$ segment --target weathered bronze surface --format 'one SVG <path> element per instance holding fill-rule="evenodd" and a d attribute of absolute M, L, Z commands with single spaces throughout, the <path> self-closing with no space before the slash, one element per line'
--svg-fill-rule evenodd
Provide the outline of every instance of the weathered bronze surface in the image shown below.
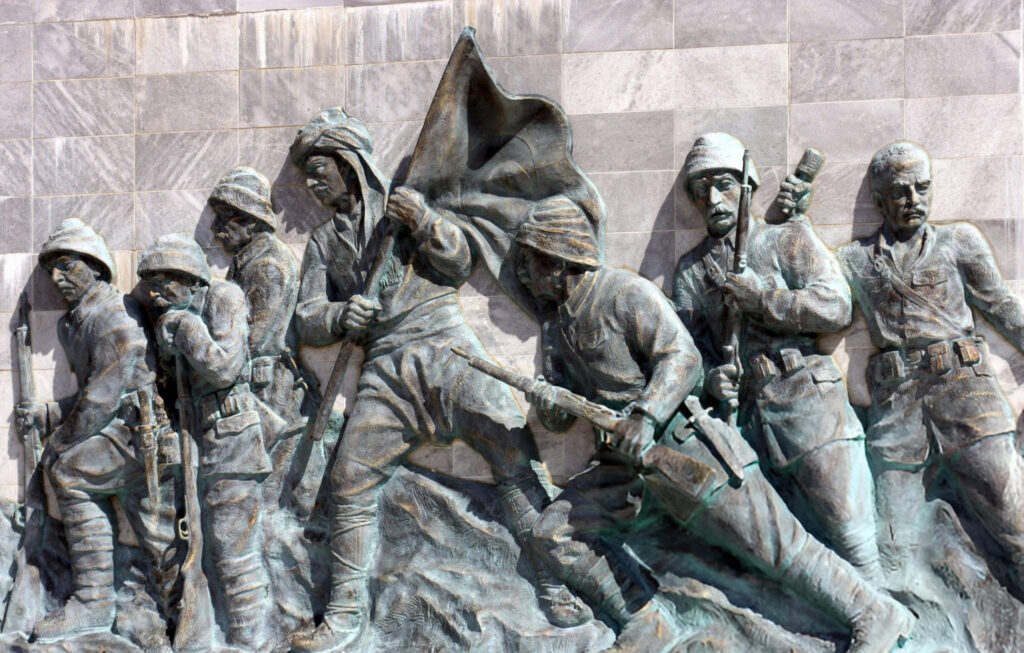
<path fill-rule="evenodd" d="M 191 234 L 160 235 L 137 259 L 139 284 L 128 296 L 114 288 L 114 257 L 87 221 L 70 215 L 43 243 L 38 260 L 67 307 L 57 331 L 78 383 L 74 395 L 43 403 L 35 395 L 27 302 L 15 323 L 20 395 L 14 419 L 25 448 L 25 504 L 1 506 L 0 539 L 3 650 L 285 651 L 499 650 L 618 651 L 934 651 L 991 636 L 992 624 L 1024 623 L 1024 468 L 1014 441 L 1015 421 L 992 370 L 971 310 L 980 312 L 1012 345 L 1024 352 L 1024 310 L 999 274 L 991 249 L 974 225 L 929 223 L 932 169 L 923 146 L 900 142 L 879 149 L 866 174 L 883 227 L 832 254 L 811 226 L 811 189 L 824 157 L 812 149 L 780 187 L 772 220 L 750 213 L 760 183 L 754 154 L 728 133 L 709 133 L 696 139 L 680 178 L 707 226 L 707 237 L 677 263 L 670 300 L 653 282 L 605 262 L 606 206 L 573 158 L 569 122 L 559 106 L 543 97 L 512 95 L 500 88 L 469 28 L 457 42 L 400 181 L 389 180 L 376 166 L 371 130 L 339 106 L 321 111 L 297 132 L 289 154 L 315 200 L 335 214 L 310 233 L 301 265 L 280 237 L 269 179 L 248 165 L 229 169 L 209 193 L 214 239 L 231 259 L 225 280 L 214 278 L 203 248 Z M 467 324 L 457 294 L 477 266 L 540 325 L 540 365 L 535 377 L 499 366 Z M 515 389 L 541 425 L 558 434 L 583 419 L 595 433 L 595 454 L 562 489 L 552 485 Z M 873 405 L 862 416 L 851 407 L 843 374 L 820 336 L 846 332 L 859 305 L 875 348 L 867 373 Z M 491 469 L 494 485 L 446 477 L 412 465 L 409 454 L 424 445 L 449 446 L 458 438 L 480 454 Z M 299 351 L 339 344 L 336 364 L 322 390 Z M 363 360 L 344 416 L 334 407 L 357 347 Z"/>

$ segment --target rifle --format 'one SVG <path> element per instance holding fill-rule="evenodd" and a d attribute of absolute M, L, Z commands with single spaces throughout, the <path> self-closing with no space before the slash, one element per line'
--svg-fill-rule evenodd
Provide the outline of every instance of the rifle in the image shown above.
<path fill-rule="evenodd" d="M 153 397 L 152 386 L 146 385 L 138 390 L 139 412 L 140 422 L 139 427 L 141 451 L 143 457 L 148 496 L 154 510 L 159 510 L 160 501 L 159 486 L 158 450 L 155 436 L 155 421 L 153 411 Z"/>
<path fill-rule="evenodd" d="M 735 229 L 735 242 L 732 272 L 741 275 L 747 267 L 747 240 L 750 224 L 750 205 L 752 190 L 750 183 L 750 150 L 744 150 L 742 168 L 742 178 L 741 193 L 737 213 L 737 223 Z M 737 379 L 742 377 L 742 364 L 740 358 L 740 340 L 743 320 L 740 312 L 735 306 L 727 306 L 725 320 L 725 343 L 722 348 L 723 360 L 726 364 L 734 366 L 737 372 Z M 726 402 L 728 422 L 731 427 L 736 427 L 739 402 L 736 396 Z"/>
<path fill-rule="evenodd" d="M 687 420 L 731 478 L 740 483 L 744 480 L 743 463 L 739 454 L 731 444 L 739 435 L 733 428 L 712 417 L 701 405 L 697 398 L 690 396 L 684 402 L 691 415 Z M 628 415 L 591 401 L 565 388 L 553 386 L 554 392 L 553 404 L 567 413 L 586 420 L 601 431 L 612 432 Z M 643 453 L 639 462 L 646 468 L 659 470 L 668 478 L 680 478 L 682 470 L 693 470 L 692 459 L 679 452 L 664 446 L 654 445 Z M 452 347 L 453 353 L 465 359 L 471 367 L 526 393 L 534 389 L 542 382 L 525 375 L 510 371 L 479 357 L 473 356 L 460 348 Z"/>
<path fill-rule="evenodd" d="M 26 293 L 23 291 L 19 304 L 19 317 L 16 332 L 19 381 L 19 403 L 36 403 L 37 397 L 33 373 L 31 342 L 29 320 L 31 307 Z M 27 523 L 31 517 L 32 510 L 36 508 L 37 497 L 30 491 L 32 480 L 38 466 L 39 460 L 40 435 L 38 426 L 33 425 L 26 432 L 21 434 L 24 451 L 24 479 L 25 507 L 24 522 Z"/>
<path fill-rule="evenodd" d="M 178 536 L 184 542 L 188 542 L 188 552 L 180 570 L 183 584 L 178 618 L 173 642 L 175 650 L 210 650 L 216 626 L 208 583 L 202 568 L 203 537 L 198 492 L 197 467 L 195 443 L 191 435 L 192 415 L 189 409 L 190 395 L 185 374 L 185 362 L 179 353 L 175 358 L 178 399 L 180 438 L 185 499 L 185 517 L 178 522 Z"/>

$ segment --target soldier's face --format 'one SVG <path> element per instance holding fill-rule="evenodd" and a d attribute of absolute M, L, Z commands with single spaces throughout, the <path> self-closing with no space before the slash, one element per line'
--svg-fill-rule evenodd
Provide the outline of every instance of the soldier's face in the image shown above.
<path fill-rule="evenodd" d="M 519 264 L 517 268 L 517 276 L 519 280 L 530 292 L 534 297 L 543 300 L 550 300 L 559 301 L 563 300 L 561 289 L 563 288 L 562 279 L 562 266 L 556 261 L 529 248 L 524 247 L 521 252 Z"/>
<path fill-rule="evenodd" d="M 890 226 L 898 231 L 914 230 L 924 225 L 927 220 L 930 210 L 931 185 L 930 164 L 928 160 L 914 154 L 906 154 L 893 161 L 880 188 L 872 194 L 876 206 Z"/>
<path fill-rule="evenodd" d="M 693 200 L 704 219 L 709 233 L 718 237 L 728 234 L 736 225 L 741 192 L 741 184 L 734 173 L 727 171 L 710 171 L 702 175 L 694 178 L 689 182 Z"/>
<path fill-rule="evenodd" d="M 74 305 L 79 302 L 98 280 L 99 276 L 97 272 L 79 257 L 68 255 L 62 255 L 53 262 L 50 271 L 51 277 L 60 295 L 70 305 Z"/>
<path fill-rule="evenodd" d="M 150 306 L 159 314 L 170 310 L 181 310 L 187 308 L 191 302 L 195 284 L 193 280 L 187 275 L 164 271 L 147 273 L 143 280 L 147 286 Z"/>
<path fill-rule="evenodd" d="M 215 209 L 216 215 L 212 228 L 214 237 L 228 254 L 235 254 L 248 244 L 252 238 L 252 230 L 250 224 L 250 218 L 230 207 L 219 206 Z"/>
<path fill-rule="evenodd" d="M 320 155 L 313 155 L 307 159 L 304 170 L 307 177 L 306 184 L 324 207 L 332 208 L 341 213 L 347 213 L 353 211 L 358 201 L 358 177 L 348 164 L 332 156 Z"/>

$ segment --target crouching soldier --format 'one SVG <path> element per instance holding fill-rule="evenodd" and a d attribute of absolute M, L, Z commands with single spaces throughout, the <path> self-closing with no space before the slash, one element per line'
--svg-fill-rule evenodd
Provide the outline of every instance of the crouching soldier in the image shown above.
<path fill-rule="evenodd" d="M 635 518 L 645 480 L 679 524 L 737 557 L 741 562 L 787 586 L 850 626 L 854 638 L 849 650 L 860 653 L 889 651 L 912 626 L 910 613 L 871 587 L 853 568 L 805 531 L 758 469 L 756 455 L 735 430 L 719 422 L 700 437 L 687 428 L 676 412 L 701 375 L 701 356 L 667 298 L 655 285 L 631 272 L 604 267 L 585 218 L 540 211 L 531 215 L 518 230 L 516 240 L 521 252 L 517 270 L 523 285 L 539 300 L 558 306 L 542 327 L 545 378 L 527 390 L 543 424 L 556 431 L 566 430 L 576 418 L 556 406 L 556 384 L 628 416 L 600 440 L 595 459 L 544 512 L 533 529 L 566 584 L 623 627 L 618 646 L 631 651 L 641 641 L 645 650 L 667 650 L 679 631 L 663 619 L 642 583 L 620 583 L 610 557 L 602 554 L 601 532 Z M 638 464 L 648 450 L 663 453 L 670 446 L 681 473 L 667 475 Z"/>
<path fill-rule="evenodd" d="M 111 285 L 115 265 L 104 241 L 88 224 L 76 218 L 63 221 L 42 247 L 39 258 L 69 308 L 58 324 L 58 335 L 79 385 L 77 394 L 57 402 L 19 404 L 17 411 L 20 429 L 34 423 L 50 433 L 41 462 L 53 491 L 68 543 L 74 592 L 65 605 L 36 623 L 34 632 L 37 642 L 67 638 L 80 634 L 110 630 L 115 618 L 114 557 L 115 536 L 110 501 L 113 496 L 120 500 L 139 542 L 153 566 L 153 573 L 166 611 L 171 609 L 177 572 L 175 550 L 175 502 L 172 475 L 159 479 L 160 470 L 169 471 L 167 464 L 159 465 L 157 441 L 165 441 L 161 452 L 176 452 L 173 433 L 155 391 L 155 359 L 144 330 L 140 306 Z"/>
<path fill-rule="evenodd" d="M 228 616 L 228 644 L 255 650 L 264 644 L 268 628 L 266 610 L 269 604 L 269 579 L 261 552 L 260 483 L 271 469 L 254 397 L 248 383 L 248 331 L 246 301 L 242 290 L 233 283 L 213 280 L 204 254 L 196 241 L 183 233 L 161 236 L 143 253 L 137 272 L 148 288 L 149 305 L 161 357 L 183 367 L 186 384 L 188 409 L 183 411 L 193 423 L 188 425 L 199 445 L 199 490 L 203 508 L 204 541 L 209 543 L 209 550 Z"/>

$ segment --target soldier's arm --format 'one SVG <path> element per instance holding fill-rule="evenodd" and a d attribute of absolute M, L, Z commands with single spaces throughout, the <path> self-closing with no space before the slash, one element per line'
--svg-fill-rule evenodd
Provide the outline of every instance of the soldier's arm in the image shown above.
<path fill-rule="evenodd" d="M 852 322 L 852 301 L 849 287 L 841 271 L 837 260 L 806 223 L 796 224 L 797 219 L 785 225 L 767 228 L 786 230 L 779 234 L 777 256 L 788 288 L 767 291 L 761 296 L 762 320 L 769 326 L 784 332 L 834 333 L 845 329 Z"/>
<path fill-rule="evenodd" d="M 988 242 L 975 226 L 965 223 L 960 223 L 954 236 L 959 270 L 964 283 L 968 302 L 985 316 L 997 331 L 1013 344 L 1019 350 L 1024 352 L 1024 310 L 1020 301 L 1007 285 L 1000 272 Z"/>
<path fill-rule="evenodd" d="M 463 283 L 471 275 L 473 262 L 470 246 L 464 232 L 445 215 L 449 212 L 427 207 L 424 216 L 411 230 L 419 254 L 428 264 L 447 278 L 456 283 Z"/>
<path fill-rule="evenodd" d="M 548 321 L 541 325 L 542 368 L 544 379 L 553 384 L 573 390 L 572 383 L 565 373 L 564 361 L 559 354 L 556 343 L 557 326 L 554 322 Z M 543 426 L 552 432 L 563 432 L 569 429 L 576 421 L 576 417 L 556 407 L 548 409 L 535 404 L 536 415 Z"/>
<path fill-rule="evenodd" d="M 714 347 L 714 340 L 711 333 L 711 328 L 704 316 L 701 291 L 694 282 L 694 265 L 689 256 L 683 256 L 678 263 L 673 278 L 673 290 L 672 301 L 674 309 L 702 356 L 703 372 L 705 378 L 719 362 L 712 354 Z"/>
<path fill-rule="evenodd" d="M 689 334 L 675 314 L 669 301 L 656 286 L 639 278 L 617 295 L 614 306 L 615 318 L 622 327 L 631 353 L 647 374 L 647 384 L 632 405 L 652 417 L 662 426 L 666 424 L 685 398 L 702 379 L 703 373 L 701 356 Z"/>
<path fill-rule="evenodd" d="M 340 330 L 340 316 L 344 308 L 344 302 L 331 302 L 328 297 L 328 271 L 326 259 L 317 241 L 312 236 L 308 241 L 302 262 L 299 293 L 295 316 L 297 329 L 302 343 L 314 346 L 324 346 L 337 341 L 343 336 Z"/>
<path fill-rule="evenodd" d="M 278 322 L 282 306 L 287 305 L 288 292 L 294 292 L 294 286 L 288 287 L 290 279 L 281 262 L 268 257 L 257 261 L 254 275 L 257 282 L 252 284 L 246 291 L 246 297 L 249 309 L 249 324 L 250 328 L 249 341 L 253 350 L 262 350 L 271 336 L 273 328 Z"/>
<path fill-rule="evenodd" d="M 247 310 L 244 294 L 238 286 L 229 281 L 210 287 L 206 302 L 210 325 L 200 316 L 187 312 L 180 322 L 175 338 L 175 345 L 195 372 L 214 387 L 227 388 L 235 383 L 247 360 L 248 338 Z"/>

